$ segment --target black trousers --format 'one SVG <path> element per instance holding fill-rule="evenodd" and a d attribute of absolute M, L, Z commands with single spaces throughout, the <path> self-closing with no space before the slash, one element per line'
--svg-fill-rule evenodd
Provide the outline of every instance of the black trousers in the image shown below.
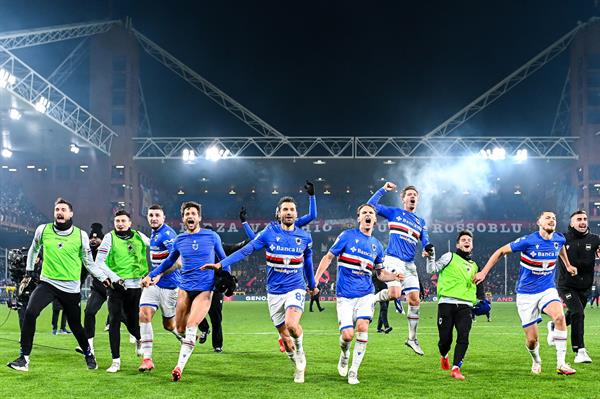
<path fill-rule="evenodd" d="M 438 326 L 439 340 L 438 345 L 441 356 L 446 356 L 449 352 L 451 348 L 453 337 L 453 329 L 457 330 L 457 338 L 454 352 L 453 365 L 460 367 L 467 351 L 469 343 L 469 334 L 472 324 L 472 320 L 471 316 L 472 310 L 471 306 L 463 304 L 452 304 L 442 303 L 438 305 Z"/>
<path fill-rule="evenodd" d="M 98 290 L 93 285 L 90 290 L 90 295 L 88 299 L 84 313 L 84 327 L 87 338 L 95 338 L 96 319 L 96 315 L 107 300 L 106 289 L 102 290 Z M 108 318 L 106 324 L 109 324 L 109 318 Z"/>
<path fill-rule="evenodd" d="M 64 311 L 59 301 L 55 299 L 52 303 L 52 308 L 53 312 L 52 317 L 52 322 L 51 320 L 53 330 L 57 330 L 58 328 L 58 321 L 60 314 L 61 310 L 63 310 L 62 317 L 60 317 L 60 329 L 65 331 L 66 327 L 66 319 Z"/>
<path fill-rule="evenodd" d="M 388 315 L 388 309 L 389 303 L 388 301 L 384 301 L 379 303 L 380 307 L 379 311 L 377 327 L 377 330 L 381 330 L 385 328 L 389 328 Z"/>
<path fill-rule="evenodd" d="M 208 314 L 210 318 L 210 323 L 212 326 L 212 344 L 213 348 L 223 348 L 223 342 L 222 319 L 223 293 L 214 290 L 212 297 L 211 305 Z M 198 327 L 203 333 L 208 333 L 209 329 L 207 318 L 204 318 Z"/>
<path fill-rule="evenodd" d="M 59 301 L 62 306 L 68 322 L 73 334 L 77 340 L 79 345 L 85 352 L 89 351 L 89 345 L 81 322 L 80 293 L 67 293 L 57 288 L 46 282 L 41 282 L 32 293 L 25 312 L 25 316 L 21 333 L 21 349 L 22 355 L 30 355 L 32 348 L 36 325 L 36 321 L 42 310 L 55 300 Z"/>
<path fill-rule="evenodd" d="M 577 352 L 579 348 L 585 348 L 584 339 L 584 325 L 585 315 L 584 311 L 587 301 L 589 290 L 580 290 L 564 287 L 557 287 L 560 297 L 567 306 L 566 320 L 567 324 L 571 326 L 571 344 L 573 352 Z"/>
<path fill-rule="evenodd" d="M 112 357 L 114 359 L 120 358 L 120 328 L 121 322 L 124 322 L 129 333 L 134 336 L 137 340 L 141 339 L 140 335 L 139 316 L 139 305 L 142 288 L 137 288 L 133 289 L 129 288 L 123 291 L 110 288 L 107 289 L 108 298 L 109 324 L 109 339 Z"/>
<path fill-rule="evenodd" d="M 318 294 L 316 295 L 311 296 L 309 308 L 310 312 L 313 312 L 313 305 L 315 302 L 317 306 L 320 312 L 321 311 L 325 308 L 321 307 L 319 295 Z"/>

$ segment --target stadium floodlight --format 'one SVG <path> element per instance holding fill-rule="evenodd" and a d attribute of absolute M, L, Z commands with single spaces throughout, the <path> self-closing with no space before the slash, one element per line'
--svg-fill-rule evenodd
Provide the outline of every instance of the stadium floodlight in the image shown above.
<path fill-rule="evenodd" d="M 179 195 L 183 195 L 186 193 L 180 188 L 177 193 Z"/>
<path fill-rule="evenodd" d="M 523 162 L 527 160 L 528 158 L 528 153 L 527 149 L 520 149 L 518 150 L 517 150 L 515 155 L 514 157 L 515 161 L 519 162 Z"/>
<path fill-rule="evenodd" d="M 236 191 L 233 189 L 231 189 L 228 194 L 231 195 L 236 195 Z"/>
<path fill-rule="evenodd" d="M 324 194 L 325 195 L 329 195 L 332 193 L 328 190 L 330 189 L 325 189 Z"/>
<path fill-rule="evenodd" d="M 182 157 L 184 162 L 189 163 L 191 163 L 195 161 L 196 157 L 195 153 L 193 149 L 184 148 L 182 152 Z"/>
<path fill-rule="evenodd" d="M 517 188 L 514 192 L 514 195 L 520 195 L 523 193 L 520 191 L 521 190 Z"/>
<path fill-rule="evenodd" d="M 211 146 L 206 149 L 205 153 L 205 157 L 207 160 L 214 161 L 218 161 L 218 160 L 227 158 L 231 156 L 231 154 L 230 150 L 224 149 L 220 149 L 216 146 Z"/>
<path fill-rule="evenodd" d="M 313 164 L 318 165 L 322 165 L 326 164 L 326 162 L 319 159 L 315 161 L 314 160 Z"/>
<path fill-rule="evenodd" d="M 275 187 L 272 192 L 272 195 L 278 195 L 279 193 Z"/>
<path fill-rule="evenodd" d="M 495 161 L 504 160 L 506 157 L 506 151 L 504 148 L 500 147 L 496 147 L 491 150 L 489 149 L 481 149 L 479 153 L 479 157 L 482 159 L 487 159 Z"/>
<path fill-rule="evenodd" d="M 75 154 L 78 154 L 80 152 L 80 148 L 76 145 L 75 144 L 71 144 L 70 147 L 70 151 Z"/>
<path fill-rule="evenodd" d="M 10 85 L 11 86 L 15 84 L 16 82 L 16 77 L 9 72 L 2 68 L 0 68 L 0 88 L 5 88 Z"/>
<path fill-rule="evenodd" d="M 15 108 L 11 108 L 9 111 L 9 116 L 11 120 L 13 120 L 18 121 L 22 116 L 21 112 L 19 111 Z"/>
<path fill-rule="evenodd" d="M 13 153 L 10 148 L 5 147 L 1 150 L 1 154 L 3 158 L 11 158 L 13 154 Z"/>
<path fill-rule="evenodd" d="M 391 165 L 395 164 L 395 162 L 389 159 L 385 161 L 382 163 L 386 165 Z"/>
<path fill-rule="evenodd" d="M 49 101 L 46 97 L 42 96 L 40 96 L 34 105 L 34 109 L 41 113 L 45 113 L 48 109 Z"/>
<path fill-rule="evenodd" d="M 26 168 L 29 169 L 35 169 L 35 165 L 27 165 Z"/>

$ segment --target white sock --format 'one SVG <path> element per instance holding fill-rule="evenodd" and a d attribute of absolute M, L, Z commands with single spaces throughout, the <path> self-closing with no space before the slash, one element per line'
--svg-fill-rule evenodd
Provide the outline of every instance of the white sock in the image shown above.
<path fill-rule="evenodd" d="M 112 360 L 113 364 L 116 364 L 120 366 L 121 362 L 120 358 L 115 358 L 113 359 Z"/>
<path fill-rule="evenodd" d="M 533 361 L 540 364 L 542 363 L 540 356 L 539 349 L 539 343 L 536 343 L 536 345 L 534 349 L 530 349 L 527 347 L 526 347 L 531 356 Z"/>
<path fill-rule="evenodd" d="M 93 337 L 88 339 L 88 343 L 90 348 L 91 353 L 94 354 L 94 339 Z"/>
<path fill-rule="evenodd" d="M 193 351 L 195 346 L 196 339 L 196 335 L 197 327 L 195 326 L 193 327 L 187 327 L 186 329 L 185 338 L 181 342 L 181 347 L 179 357 L 177 365 L 182 372 Z"/>
<path fill-rule="evenodd" d="M 554 340 L 556 349 L 557 359 L 557 367 L 561 367 L 565 362 L 566 353 L 567 347 L 567 330 L 563 331 L 555 329 L 553 335 Z"/>
<path fill-rule="evenodd" d="M 380 302 L 386 302 L 390 300 L 389 295 L 389 290 L 387 289 L 386 289 L 379 291 L 375 296 L 375 303 Z"/>
<path fill-rule="evenodd" d="M 356 335 L 356 341 L 354 345 L 353 355 L 352 359 L 352 363 L 350 371 L 357 373 L 360 366 L 364 357 L 368 340 L 368 332 L 358 332 Z"/>
<path fill-rule="evenodd" d="M 411 340 L 416 340 L 417 329 L 419 321 L 420 306 L 415 306 L 409 305 L 407 319 L 408 317 L 408 328 L 409 326 L 408 339 Z"/>
<path fill-rule="evenodd" d="M 352 342 L 348 342 L 342 339 L 342 337 L 340 334 L 340 341 L 339 339 L 341 351 L 343 352 L 344 357 L 348 358 L 349 356 L 349 351 L 351 343 Z"/>
<path fill-rule="evenodd" d="M 27 363 L 29 363 L 30 356 L 28 355 L 24 355 L 24 357 Z"/>
<path fill-rule="evenodd" d="M 140 323 L 141 347 L 144 359 L 152 359 L 153 339 L 153 331 L 152 324 L 148 322 L 149 323 Z"/>
<path fill-rule="evenodd" d="M 292 337 L 295 346 L 295 350 L 296 354 L 299 354 L 303 353 L 303 334 L 302 334 L 298 337 Z"/>

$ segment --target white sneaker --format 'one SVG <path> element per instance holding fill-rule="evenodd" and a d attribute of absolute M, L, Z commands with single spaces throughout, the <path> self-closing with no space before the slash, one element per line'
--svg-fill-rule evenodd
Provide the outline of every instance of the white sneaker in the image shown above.
<path fill-rule="evenodd" d="M 348 375 L 348 370 L 349 356 L 345 356 L 343 351 L 341 351 L 338 364 L 338 372 L 340 376 L 345 377 Z"/>
<path fill-rule="evenodd" d="M 547 332 L 548 330 L 547 338 L 547 342 L 549 346 L 555 346 L 554 337 L 553 338 L 554 332 L 554 323 L 551 321 L 550 320 L 547 324 Z"/>
<path fill-rule="evenodd" d="M 119 371 L 120 371 L 120 361 L 114 360 L 113 361 L 111 365 L 106 371 L 110 373 L 115 373 Z"/>
<path fill-rule="evenodd" d="M 296 368 L 294 374 L 294 382 L 297 383 L 304 383 L 304 375 L 305 371 L 304 369 L 300 370 L 301 369 Z"/>
<path fill-rule="evenodd" d="M 355 385 L 360 383 L 360 382 L 357 377 L 357 372 L 353 371 L 349 371 L 348 376 L 348 383 L 351 385 Z"/>
<path fill-rule="evenodd" d="M 577 353 L 574 360 L 574 363 L 592 363 L 592 360 L 587 352 L 585 348 L 580 348 Z"/>
<path fill-rule="evenodd" d="M 405 345 L 409 347 L 418 355 L 423 356 L 424 354 L 423 350 L 421 348 L 417 339 L 413 339 L 415 340 L 407 340 L 405 343 Z"/>
<path fill-rule="evenodd" d="M 542 367 L 541 363 L 536 363 L 538 362 L 533 361 L 531 369 L 532 374 L 538 375 L 541 374 L 542 368 Z"/>

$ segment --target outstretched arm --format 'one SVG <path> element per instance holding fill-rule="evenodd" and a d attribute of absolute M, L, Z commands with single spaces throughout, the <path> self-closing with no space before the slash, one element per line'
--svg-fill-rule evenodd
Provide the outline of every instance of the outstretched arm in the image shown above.
<path fill-rule="evenodd" d="M 484 281 L 487 275 L 491 269 L 498 261 L 502 256 L 512 253 L 512 249 L 509 243 L 500 248 L 495 251 L 489 259 L 483 269 L 479 272 L 472 278 L 474 283 L 478 284 Z"/>
<path fill-rule="evenodd" d="M 387 217 L 389 214 L 392 208 L 379 204 L 379 201 L 383 196 L 386 192 L 393 190 L 397 187 L 393 182 L 386 182 L 384 186 L 375 192 L 367 202 L 368 205 L 374 206 L 378 214 L 383 215 L 381 216 Z"/>

